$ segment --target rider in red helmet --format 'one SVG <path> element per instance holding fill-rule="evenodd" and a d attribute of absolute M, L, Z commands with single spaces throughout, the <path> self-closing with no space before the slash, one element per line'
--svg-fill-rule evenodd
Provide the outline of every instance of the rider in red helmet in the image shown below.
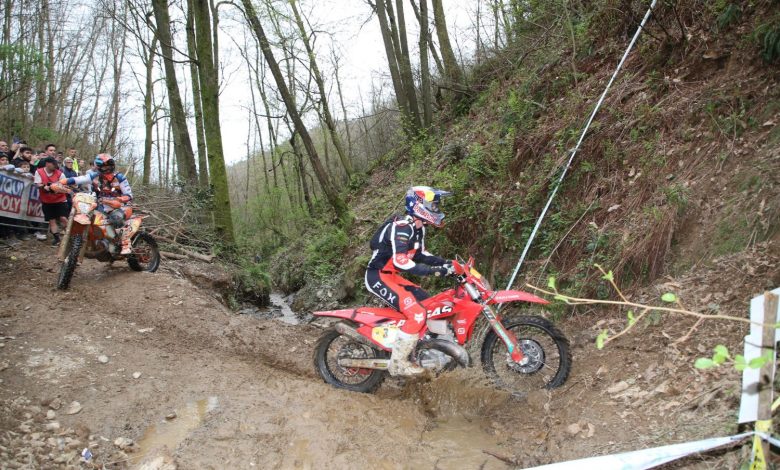
<path fill-rule="evenodd" d="M 96 156 L 94 162 L 96 169 L 88 171 L 85 175 L 63 179 L 59 182 L 64 185 L 82 185 L 91 183 L 93 191 L 97 194 L 98 200 L 97 210 L 103 212 L 117 229 L 121 229 L 121 255 L 127 255 L 131 253 L 130 230 L 123 227 L 132 214 L 132 209 L 124 206 L 134 198 L 129 182 L 123 174 L 115 171 L 116 163 L 110 154 L 103 153 Z"/>
<path fill-rule="evenodd" d="M 391 375 L 417 375 L 426 371 L 409 360 L 409 355 L 413 352 L 419 338 L 419 333 L 425 323 L 427 311 L 418 303 L 430 297 L 423 289 L 402 277 L 400 273 L 441 276 L 452 274 L 452 266 L 450 262 L 427 252 L 425 248 L 425 226 L 430 225 L 441 227 L 444 216 L 440 208 L 441 199 L 452 193 L 425 186 L 414 186 L 407 191 L 405 202 L 407 215 L 393 217 L 384 222 L 375 233 L 370 243 L 373 253 L 365 274 L 365 283 L 368 290 L 388 304 L 405 315 L 406 319 L 401 326 L 393 345 L 388 370 Z"/>

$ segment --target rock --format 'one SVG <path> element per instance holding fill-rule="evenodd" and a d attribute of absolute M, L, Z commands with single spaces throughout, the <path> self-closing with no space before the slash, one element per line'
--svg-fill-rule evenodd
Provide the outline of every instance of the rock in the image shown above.
<path fill-rule="evenodd" d="M 660 384 L 652 391 L 655 393 L 664 394 L 668 394 L 670 389 L 669 384 L 669 380 L 665 380 Z"/>
<path fill-rule="evenodd" d="M 595 426 L 591 423 L 587 423 L 587 426 L 588 430 L 586 436 L 588 438 L 590 438 L 594 436 L 595 432 Z"/>
<path fill-rule="evenodd" d="M 48 423 L 45 425 L 45 429 L 49 431 L 58 431 L 60 428 L 60 423 L 56 421 L 55 421 Z"/>
<path fill-rule="evenodd" d="M 31 429 L 29 425 L 27 424 L 20 424 L 18 428 L 22 433 L 27 434 L 31 433 Z"/>
<path fill-rule="evenodd" d="M 177 466 L 171 457 L 167 455 L 159 455 L 151 458 L 141 463 L 137 468 L 137 470 L 176 470 Z"/>
<path fill-rule="evenodd" d="M 575 423 L 571 424 L 566 427 L 566 431 L 569 435 L 574 436 L 575 436 L 581 432 L 581 427 L 579 423 Z"/>
<path fill-rule="evenodd" d="M 67 409 L 66 408 L 65 414 L 69 415 L 73 415 L 78 413 L 82 410 L 82 406 L 78 401 L 74 401 L 72 402 L 71 402 Z"/>
<path fill-rule="evenodd" d="M 108 356 L 104 355 L 100 355 L 99 357 L 98 355 L 98 361 L 101 363 L 105 364 L 109 362 L 109 360 Z"/>
<path fill-rule="evenodd" d="M 176 412 L 172 412 L 165 416 L 166 421 L 167 420 L 172 420 L 176 418 L 177 417 L 177 413 Z"/>
<path fill-rule="evenodd" d="M 629 388 L 629 384 L 625 381 L 620 381 L 607 389 L 607 392 L 611 394 L 616 394 L 626 390 Z"/>
<path fill-rule="evenodd" d="M 123 451 L 130 451 L 134 450 L 135 442 L 131 439 L 124 437 L 118 437 L 113 442 L 116 447 Z"/>
<path fill-rule="evenodd" d="M 46 419 L 48 420 L 52 420 L 56 418 L 56 412 L 52 410 L 48 410 L 46 414 Z"/>
<path fill-rule="evenodd" d="M 137 371 L 133 373 L 132 376 L 135 379 L 139 379 L 141 376 L 142 375 L 141 372 L 137 372 Z"/>
<path fill-rule="evenodd" d="M 61 408 L 62 404 L 61 400 L 58 398 L 54 398 L 48 403 L 48 407 L 53 410 L 58 410 Z"/>

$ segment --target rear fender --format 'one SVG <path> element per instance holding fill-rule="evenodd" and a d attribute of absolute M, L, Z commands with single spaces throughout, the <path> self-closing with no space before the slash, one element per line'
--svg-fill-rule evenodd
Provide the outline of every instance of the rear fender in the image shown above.
<path fill-rule="evenodd" d="M 339 318 L 349 320 L 362 325 L 372 325 L 389 320 L 405 320 L 405 317 L 399 312 L 390 308 L 380 308 L 363 307 L 356 309 L 346 309 L 330 311 L 323 311 L 313 312 L 313 316 Z"/>
<path fill-rule="evenodd" d="M 490 299 L 488 303 L 491 305 L 512 302 L 524 302 L 540 304 L 544 305 L 549 304 L 549 301 L 529 293 L 515 290 L 503 290 L 497 291 Z"/>

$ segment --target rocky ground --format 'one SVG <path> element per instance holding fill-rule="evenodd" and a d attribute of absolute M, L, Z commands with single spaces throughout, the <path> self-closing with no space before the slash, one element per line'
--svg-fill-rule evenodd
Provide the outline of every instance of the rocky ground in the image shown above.
<path fill-rule="evenodd" d="M 676 317 L 656 318 L 598 352 L 592 343 L 600 328 L 618 328 L 625 320 L 620 312 L 579 312 L 558 323 L 573 342 L 574 368 L 568 383 L 551 393 L 539 391 L 518 400 L 486 385 L 478 368 L 443 376 L 430 382 L 405 384 L 396 380 L 387 381 L 376 395 L 361 395 L 332 389 L 314 375 L 310 356 L 320 328 L 230 312 L 219 302 L 216 293 L 184 276 L 193 269 L 183 262 L 165 262 L 158 274 L 134 273 L 123 265 L 110 266 L 87 260 L 77 270 L 69 292 L 54 290 L 57 265 L 51 248 L 32 240 L 14 248 L 0 247 L 0 468 L 440 468 L 500 468 L 520 467 L 735 433 L 740 374 L 726 366 L 705 373 L 692 368 L 695 358 L 708 355 L 716 343 L 737 351 L 746 329 L 732 324 L 710 322 L 699 327 L 688 340 L 677 344 L 694 320 Z M 749 299 L 780 280 L 778 258 L 761 246 L 694 269 L 684 277 L 666 280 L 636 296 L 650 301 L 671 287 L 693 308 L 745 316 Z M 735 468 L 746 456 L 747 446 L 678 462 L 672 468 Z"/>

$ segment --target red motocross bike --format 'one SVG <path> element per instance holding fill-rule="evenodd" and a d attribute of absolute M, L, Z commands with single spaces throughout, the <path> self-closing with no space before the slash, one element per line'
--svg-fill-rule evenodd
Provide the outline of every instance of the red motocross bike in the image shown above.
<path fill-rule="evenodd" d="M 519 316 L 504 320 L 492 309 L 494 305 L 511 302 L 524 302 L 536 304 L 549 304 L 546 300 L 525 292 L 514 290 L 492 290 L 488 282 L 473 267 L 473 258 L 466 262 L 455 260 L 453 264 L 458 286 L 420 302 L 428 313 L 426 323 L 420 333 L 420 340 L 411 358 L 414 362 L 436 374 L 452 370 L 459 365 L 467 368 L 470 364 L 470 355 L 464 346 L 471 340 L 482 335 L 475 335 L 477 320 L 483 316 L 489 324 L 480 348 L 482 365 L 485 373 L 497 387 L 521 394 L 534 389 L 559 387 L 567 380 L 571 365 L 571 357 L 568 340 L 551 322 L 539 316 Z M 316 371 L 326 382 L 336 387 L 358 392 L 374 392 L 385 378 L 392 344 L 405 317 L 393 308 L 360 307 L 355 309 L 314 312 L 315 316 L 341 318 L 320 337 L 315 347 L 314 360 Z"/>

